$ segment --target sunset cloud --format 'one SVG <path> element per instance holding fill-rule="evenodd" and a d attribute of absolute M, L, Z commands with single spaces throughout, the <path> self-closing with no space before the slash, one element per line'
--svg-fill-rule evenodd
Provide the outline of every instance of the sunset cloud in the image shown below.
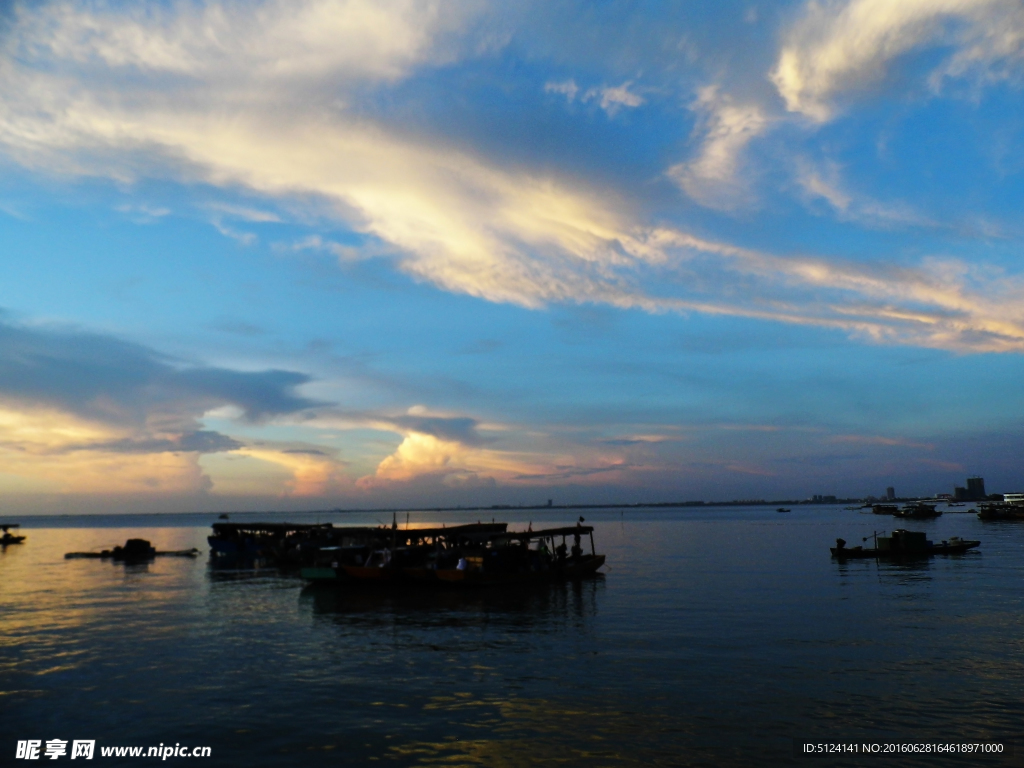
<path fill-rule="evenodd" d="M 964 76 L 974 71 L 982 81 L 1007 78 L 1024 60 L 1024 10 L 1014 0 L 905 0 L 895 3 L 884 0 L 851 0 L 839 3 L 809 2 L 801 19 L 789 32 L 771 76 L 789 111 L 798 112 L 819 123 L 831 119 L 835 113 L 835 100 L 844 94 L 861 91 L 882 81 L 896 60 L 919 48 L 940 46 L 952 50 L 932 73 L 932 84 L 939 87 L 943 78 Z"/>

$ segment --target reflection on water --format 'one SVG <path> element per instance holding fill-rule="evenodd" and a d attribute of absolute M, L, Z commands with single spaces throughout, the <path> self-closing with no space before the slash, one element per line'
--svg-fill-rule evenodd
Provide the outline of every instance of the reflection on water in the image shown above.
<path fill-rule="evenodd" d="M 600 574 L 596 578 L 583 581 L 536 585 L 506 589 L 434 589 L 423 587 L 405 590 L 341 587 L 330 585 L 315 585 L 303 589 L 302 601 L 311 603 L 314 614 L 347 626 L 352 622 L 378 615 L 397 622 L 433 626 L 439 621 L 481 622 L 498 624 L 507 623 L 512 628 L 553 626 L 562 627 L 569 622 L 580 628 L 584 619 L 597 613 L 598 592 L 603 591 L 605 576 Z"/>
<path fill-rule="evenodd" d="M 834 539 L 870 536 L 877 520 L 840 509 L 797 509 L 785 517 L 766 510 L 592 512 L 598 548 L 608 553 L 608 575 L 591 581 L 506 591 L 377 591 L 306 587 L 294 576 L 274 569 L 171 558 L 131 566 L 96 560 L 63 560 L 63 552 L 108 547 L 138 536 L 163 549 L 205 548 L 206 525 L 155 528 L 103 527 L 25 527 L 26 545 L 0 552 L 0 754 L 24 738 L 96 738 L 100 744 L 192 743 L 213 746 L 218 765 L 394 765 L 744 765 L 792 762 L 792 739 L 988 739 L 1014 736 L 1024 711 L 1019 691 L 1024 674 L 1024 526 L 986 526 L 970 516 L 949 515 L 928 524 L 930 538 L 981 538 L 981 552 L 914 562 L 831 561 L 827 548 Z M 413 523 L 461 521 L 424 515 Z M 963 765 L 963 760 L 937 758 L 928 764 Z"/>

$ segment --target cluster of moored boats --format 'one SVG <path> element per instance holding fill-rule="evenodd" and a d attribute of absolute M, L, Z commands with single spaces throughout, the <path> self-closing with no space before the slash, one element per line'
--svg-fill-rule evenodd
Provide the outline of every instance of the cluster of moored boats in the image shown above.
<path fill-rule="evenodd" d="M 606 559 L 595 551 L 592 526 L 583 525 L 583 517 L 573 526 L 513 531 L 505 522 L 497 522 L 423 528 L 400 528 L 395 521 L 391 526 L 349 527 L 319 524 L 216 522 L 208 539 L 214 566 L 263 565 L 298 571 L 308 582 L 340 584 L 405 584 L 469 586 L 525 584 L 577 579 L 595 575 Z M 145 539 L 129 539 L 124 545 L 100 550 L 65 553 L 65 559 L 100 559 L 129 564 L 146 563 L 158 557 L 198 557 L 199 549 L 160 551 Z M 21 543 L 25 537 L 9 533 L 17 524 L 0 525 L 2 546 Z"/>
<path fill-rule="evenodd" d="M 873 535 L 874 547 L 859 546 L 847 547 L 844 539 L 837 539 L 837 546 L 829 549 L 834 557 L 841 560 L 863 558 L 902 558 L 925 557 L 938 554 L 960 554 L 979 547 L 981 542 L 976 540 L 966 540 L 955 536 L 937 543 L 928 539 L 926 533 L 896 529 L 888 536 Z M 931 519 L 942 515 L 935 503 L 919 501 L 905 504 L 901 507 L 896 504 L 875 504 L 871 506 L 873 514 L 908 519 Z M 965 510 L 971 513 L 976 512 L 980 520 L 1024 520 L 1024 499 L 1018 500 L 1015 493 L 1013 501 L 982 502 L 977 510 L 973 509 Z"/>
<path fill-rule="evenodd" d="M 303 578 L 311 582 L 341 584 L 411 584 L 441 586 L 479 586 L 535 583 L 579 578 L 594 575 L 605 562 L 605 556 L 595 553 L 593 527 L 582 525 L 583 519 L 574 526 L 510 532 L 507 523 L 497 522 L 423 528 L 400 528 L 396 525 L 375 527 L 338 527 L 328 524 L 215 523 L 209 541 L 214 558 L 257 558 L 276 565 L 298 567 Z M 589 553 L 584 550 L 584 543 L 589 543 Z"/>

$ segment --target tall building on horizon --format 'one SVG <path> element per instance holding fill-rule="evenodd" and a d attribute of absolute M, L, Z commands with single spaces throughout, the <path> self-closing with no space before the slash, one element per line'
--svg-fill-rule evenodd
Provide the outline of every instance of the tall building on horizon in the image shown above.
<path fill-rule="evenodd" d="M 967 478 L 967 487 L 954 486 L 954 499 L 958 501 L 972 501 L 983 500 L 987 498 L 983 477 L 976 476 Z"/>
<path fill-rule="evenodd" d="M 886 487 L 886 499 L 890 501 L 895 500 L 895 491 L 893 486 Z"/>

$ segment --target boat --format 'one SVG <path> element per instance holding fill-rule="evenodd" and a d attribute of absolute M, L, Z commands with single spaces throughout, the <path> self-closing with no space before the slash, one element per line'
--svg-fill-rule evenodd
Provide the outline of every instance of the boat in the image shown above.
<path fill-rule="evenodd" d="M 337 529 L 328 524 L 258 523 L 231 523 L 219 522 L 211 525 L 213 532 L 208 538 L 212 555 L 216 558 L 260 559 L 273 564 L 302 564 L 306 554 L 310 555 L 322 546 L 329 546 L 337 543 Z M 359 527 L 358 531 L 374 531 L 379 529 Z"/>
<path fill-rule="evenodd" d="M 996 503 L 989 503 L 980 505 L 980 509 L 977 513 L 979 519 L 988 521 L 995 520 L 1024 520 L 1024 505 L 1002 503 L 997 501 Z"/>
<path fill-rule="evenodd" d="M 935 504 L 930 504 L 922 502 L 916 502 L 907 504 L 902 508 L 893 513 L 894 517 L 913 519 L 931 519 L 942 515 L 942 512 L 937 510 Z"/>
<path fill-rule="evenodd" d="M 875 558 L 882 559 L 908 559 L 926 557 L 941 554 L 961 554 L 980 545 L 980 541 L 963 539 L 955 537 L 935 543 L 927 539 L 925 533 L 897 529 L 889 536 L 873 536 L 875 547 L 869 548 L 859 546 L 848 548 L 844 539 L 837 538 L 835 547 L 830 548 L 831 556 L 839 560 Z"/>
<path fill-rule="evenodd" d="M 410 579 L 423 580 L 432 579 L 439 562 L 457 550 L 477 547 L 489 537 L 506 531 L 507 523 L 478 523 L 436 528 L 400 529 L 394 521 L 390 527 L 351 529 L 337 528 L 326 534 L 331 543 L 320 546 L 313 555 L 313 561 L 301 569 L 301 576 L 311 581 L 358 581 L 378 584 Z"/>
<path fill-rule="evenodd" d="M 898 505 L 882 504 L 876 504 L 872 506 L 872 513 L 878 515 L 895 515 L 899 510 Z"/>
<path fill-rule="evenodd" d="M 142 539 L 129 539 L 124 546 L 116 546 L 109 550 L 103 550 L 99 552 L 72 552 L 64 554 L 65 559 L 110 559 L 116 562 L 135 563 L 146 562 L 157 557 L 189 557 L 194 558 L 200 554 L 199 550 L 195 548 L 185 550 L 167 551 L 156 550 L 149 541 Z"/>
<path fill-rule="evenodd" d="M 439 587 L 481 587 L 572 580 L 594 575 L 605 562 L 605 556 L 595 553 L 592 527 L 580 525 L 540 530 L 508 531 L 506 523 L 479 523 L 453 527 L 381 531 L 391 540 L 382 544 L 381 536 L 374 546 L 324 547 L 320 561 L 300 571 L 307 581 L 371 585 L 395 585 Z M 585 554 L 581 543 L 584 536 L 590 536 L 591 554 Z M 572 549 L 567 546 L 569 536 L 573 541 Z"/>
<path fill-rule="evenodd" d="M 10 529 L 16 529 L 21 526 L 18 524 L 5 524 L 0 526 L 0 531 L 4 532 L 0 539 L 0 547 L 5 547 L 9 545 L 21 544 L 26 538 L 24 535 L 17 535 L 10 533 Z"/>
<path fill-rule="evenodd" d="M 574 526 L 521 532 L 510 532 L 492 537 L 489 542 L 490 546 L 472 555 L 463 555 L 454 568 L 437 568 L 436 578 L 445 585 L 467 587 L 480 587 L 539 583 L 579 579 L 593 576 L 605 564 L 606 555 L 597 555 L 593 539 L 593 527 L 578 524 Z M 583 535 L 590 536 L 591 554 L 585 554 L 581 544 Z M 574 537 L 571 552 L 567 548 L 568 536 Z M 554 542 L 561 537 L 560 545 Z"/>
<path fill-rule="evenodd" d="M 777 514 L 778 513 L 786 513 L 791 512 L 791 509 L 781 507 L 776 509 Z"/>

